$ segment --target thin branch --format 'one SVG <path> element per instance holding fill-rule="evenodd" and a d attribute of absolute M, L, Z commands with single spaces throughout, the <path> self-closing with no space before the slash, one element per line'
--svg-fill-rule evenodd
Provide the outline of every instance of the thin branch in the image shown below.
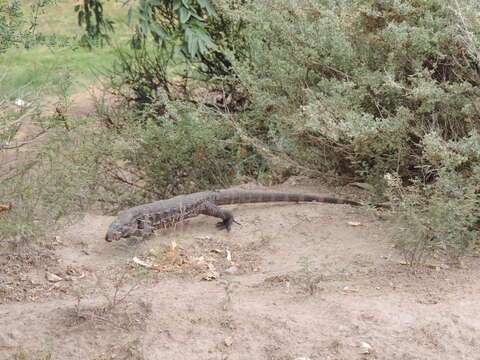
<path fill-rule="evenodd" d="M 32 111 L 28 111 L 17 119 L 8 124 L 1 126 L 0 125 L 0 130 L 2 130 L 6 128 L 10 127 L 17 124 L 18 123 L 24 120 L 24 118 L 31 114 Z"/>
<path fill-rule="evenodd" d="M 17 142 L 13 145 L 9 145 L 8 143 L 0 144 L 0 150 L 6 150 L 17 149 L 33 142 L 41 138 L 47 134 L 47 132 L 45 131 L 43 131 L 38 134 L 37 134 L 32 138 L 29 140 L 21 142 Z"/>

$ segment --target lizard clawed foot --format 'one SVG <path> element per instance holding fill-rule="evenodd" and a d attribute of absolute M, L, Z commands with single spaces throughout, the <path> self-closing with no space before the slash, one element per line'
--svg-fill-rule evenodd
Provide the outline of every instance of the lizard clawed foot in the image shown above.
<path fill-rule="evenodd" d="M 222 230 L 227 229 L 225 230 L 230 231 L 232 223 L 234 222 L 237 223 L 234 219 L 233 216 L 222 221 L 217 223 L 216 226 L 218 230 Z"/>

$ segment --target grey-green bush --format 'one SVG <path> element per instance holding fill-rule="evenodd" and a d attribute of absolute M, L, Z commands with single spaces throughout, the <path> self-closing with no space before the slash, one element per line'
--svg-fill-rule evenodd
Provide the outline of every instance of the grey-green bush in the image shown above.
<path fill-rule="evenodd" d="M 285 156 L 304 168 L 319 171 L 332 171 L 358 179 L 363 178 L 375 183 L 381 193 L 388 188 L 384 174 L 397 174 L 403 185 L 422 190 L 417 194 L 422 200 L 411 206 L 404 201 L 403 210 L 410 232 L 403 232 L 399 239 L 407 257 L 412 256 L 413 243 L 421 246 L 424 255 L 440 249 L 455 258 L 474 245 L 477 233 L 479 184 L 477 175 L 480 107 L 479 62 L 480 5 L 475 1 L 467 0 L 449 3 L 439 0 L 403 1 L 383 0 L 367 2 L 349 0 L 296 2 L 286 0 L 250 3 L 237 13 L 249 25 L 244 34 L 250 49 L 250 58 L 244 62 L 234 62 L 239 81 L 249 92 L 251 105 L 249 110 L 236 118 L 239 126 L 252 137 L 268 145 L 274 153 Z"/>

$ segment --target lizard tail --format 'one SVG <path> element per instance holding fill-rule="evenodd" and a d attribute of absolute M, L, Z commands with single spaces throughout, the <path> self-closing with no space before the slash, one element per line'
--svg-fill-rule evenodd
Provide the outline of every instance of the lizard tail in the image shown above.
<path fill-rule="evenodd" d="M 215 197 L 215 204 L 220 205 L 250 203 L 279 202 L 318 202 L 334 204 L 346 204 L 354 206 L 361 206 L 362 204 L 355 201 L 330 197 L 326 197 L 310 194 L 299 194 L 291 193 L 273 192 L 251 191 L 219 191 Z"/>

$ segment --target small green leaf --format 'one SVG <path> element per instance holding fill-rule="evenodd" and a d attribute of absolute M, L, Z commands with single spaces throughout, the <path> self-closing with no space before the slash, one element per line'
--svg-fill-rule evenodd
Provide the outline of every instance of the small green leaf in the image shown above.
<path fill-rule="evenodd" d="M 189 53 L 191 57 L 195 57 L 197 53 L 198 49 L 198 39 L 195 37 L 191 37 L 188 42 L 188 53 Z"/>
<path fill-rule="evenodd" d="M 181 8 L 182 6 L 182 1 L 180 0 L 174 0 L 173 5 L 173 10 L 177 10 Z"/>
<path fill-rule="evenodd" d="M 215 9 L 209 0 L 197 0 L 198 4 L 207 11 L 208 15 L 212 16 L 216 14 L 216 10 Z"/>
<path fill-rule="evenodd" d="M 167 31 L 163 28 L 157 24 L 153 24 L 153 26 L 152 27 L 154 32 L 161 38 L 166 38 L 168 35 Z"/>
<path fill-rule="evenodd" d="M 134 9 L 131 6 L 128 11 L 127 18 L 127 24 L 130 25 L 132 20 L 133 14 Z"/>
<path fill-rule="evenodd" d="M 179 10 L 180 20 L 181 23 L 185 24 L 190 19 L 191 15 L 190 11 L 183 7 L 182 6 Z"/>

